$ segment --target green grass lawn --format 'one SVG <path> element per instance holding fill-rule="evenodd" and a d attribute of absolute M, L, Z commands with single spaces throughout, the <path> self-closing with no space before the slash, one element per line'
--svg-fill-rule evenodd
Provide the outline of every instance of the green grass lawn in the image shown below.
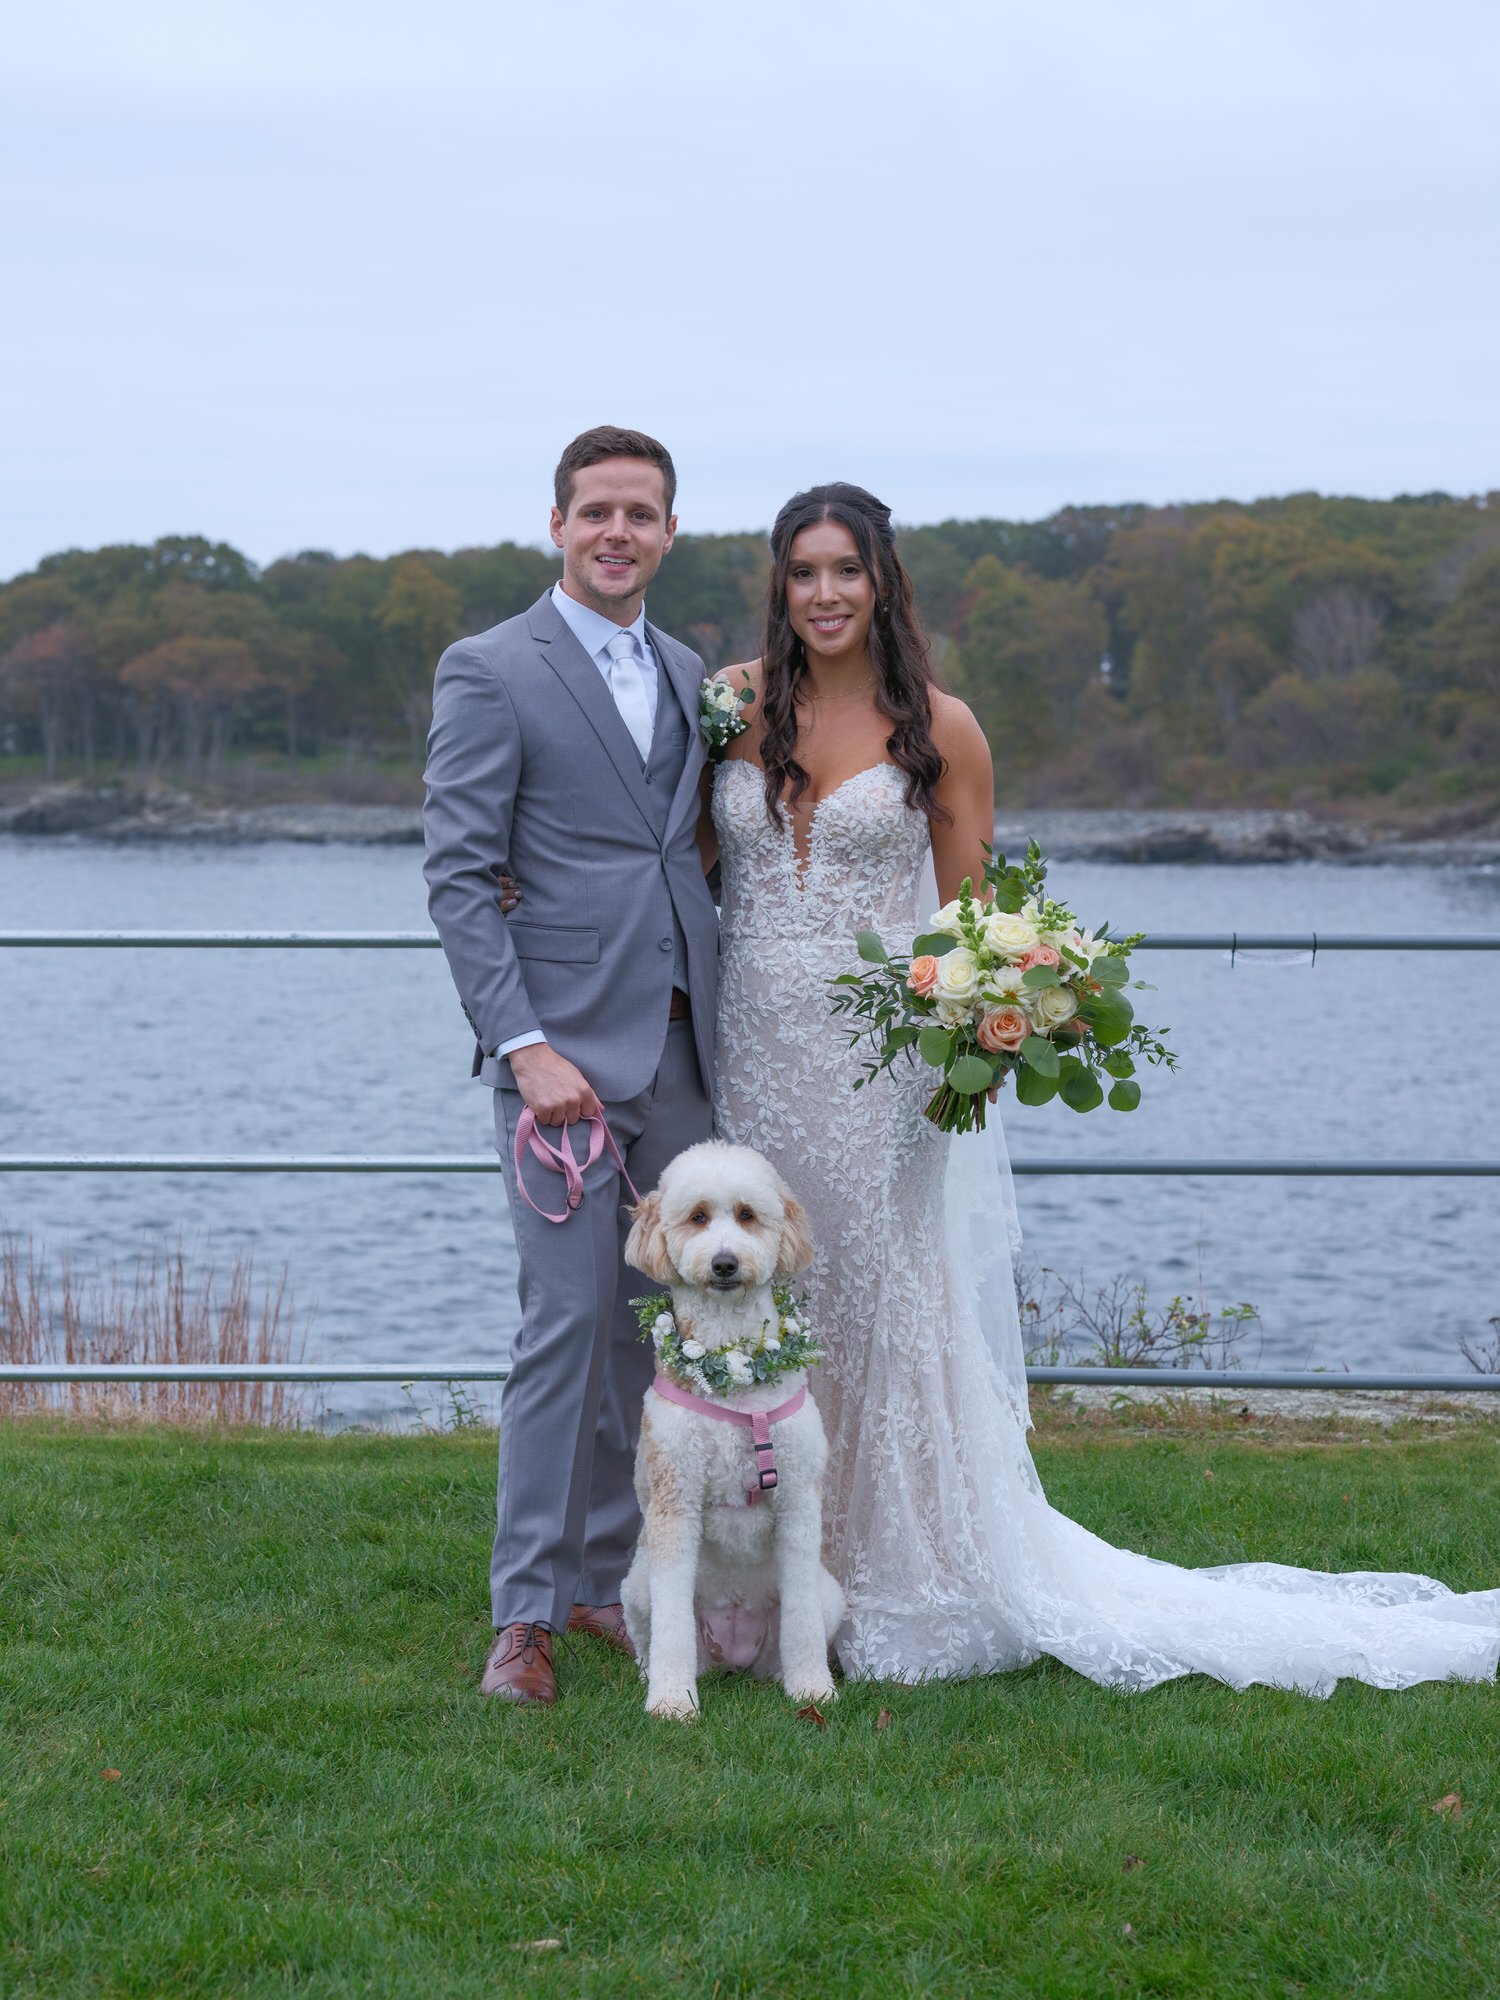
<path fill-rule="evenodd" d="M 1500 1693 L 1446 1684 L 1394 1695 L 1346 1686 L 1328 1703 L 1191 1681 L 1134 1697 L 1109 1694 L 1049 1663 L 1009 1677 L 931 1688 L 848 1687 L 823 1728 L 796 1719 L 775 1687 L 709 1682 L 697 1727 L 648 1724 L 630 1665 L 589 1641 L 563 1654 L 557 1710 L 516 1712 L 481 1702 L 474 1687 L 490 1632 L 483 1588 L 492 1501 L 493 1439 L 78 1429 L 0 1425 L 0 1994 L 86 1995 L 757 1995 L 1482 1995 L 1500 1990 Z M 1346 1444 L 1063 1426 L 1042 1436 L 1037 1454 L 1053 1500 L 1112 1538 L 1188 1563 L 1268 1555 L 1329 1567 L 1422 1567 L 1466 1588 L 1500 1583 L 1496 1431 Z M 1431 1810 L 1457 1791 L 1461 1818 Z"/>

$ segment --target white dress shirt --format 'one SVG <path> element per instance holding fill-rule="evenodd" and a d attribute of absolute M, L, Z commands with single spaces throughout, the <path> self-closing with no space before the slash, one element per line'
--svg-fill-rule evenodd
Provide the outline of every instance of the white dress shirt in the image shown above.
<path fill-rule="evenodd" d="M 658 665 L 646 631 L 644 602 L 631 626 L 621 626 L 566 593 L 560 583 L 554 586 L 550 596 L 556 609 L 596 667 L 613 697 L 612 662 L 608 647 L 623 631 L 634 639 L 636 650 L 636 665 L 644 686 L 653 729 L 657 710 L 659 682 Z M 545 1042 L 545 1033 L 531 1031 L 500 1044 L 495 1053 L 503 1058 L 519 1048 Z M 622 710 L 622 718 L 630 729 L 630 717 Z M 650 744 L 642 752 L 643 762 Z"/>

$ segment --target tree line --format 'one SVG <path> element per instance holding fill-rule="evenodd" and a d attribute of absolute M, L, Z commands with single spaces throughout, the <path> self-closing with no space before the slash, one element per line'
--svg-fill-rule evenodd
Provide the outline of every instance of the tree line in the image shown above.
<path fill-rule="evenodd" d="M 1460 796 L 1500 785 L 1500 493 L 1467 499 L 1438 493 L 1380 501 L 1301 495 L 1252 503 L 1066 508 L 1040 522 L 955 521 L 904 530 L 900 541 L 942 676 L 980 715 L 1010 796 L 1107 804 L 1345 795 Z M 192 536 L 53 555 L 0 588 L 0 754 L 38 761 L 48 775 L 132 770 L 216 782 L 233 751 L 300 762 L 336 749 L 421 763 L 435 661 L 446 644 L 525 609 L 558 575 L 554 554 L 510 543 L 449 553 L 418 549 L 382 559 L 308 551 L 259 568 L 230 545 Z M 696 647 L 711 668 L 755 653 L 768 563 L 762 535 L 680 536 L 649 593 L 651 617 Z"/>

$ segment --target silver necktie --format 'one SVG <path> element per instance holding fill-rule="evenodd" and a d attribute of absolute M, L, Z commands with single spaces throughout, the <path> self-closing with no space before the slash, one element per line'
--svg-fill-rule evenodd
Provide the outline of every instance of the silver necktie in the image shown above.
<path fill-rule="evenodd" d="M 649 760 L 654 726 L 649 697 L 633 634 L 621 631 L 607 643 L 606 651 L 610 659 L 610 686 L 616 706 L 640 753 L 643 763 Z"/>

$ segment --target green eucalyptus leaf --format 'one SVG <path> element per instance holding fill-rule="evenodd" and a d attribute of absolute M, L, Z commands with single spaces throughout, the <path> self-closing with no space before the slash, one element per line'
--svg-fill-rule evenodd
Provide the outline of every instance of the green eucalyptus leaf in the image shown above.
<path fill-rule="evenodd" d="M 1125 960 L 1112 954 L 1106 954 L 1095 959 L 1090 969 L 1092 977 L 1105 987 L 1119 987 L 1126 983 L 1128 976 L 1128 967 Z"/>
<path fill-rule="evenodd" d="M 1059 1073 L 1059 1054 L 1054 1044 L 1043 1036 L 1031 1035 L 1022 1043 L 1019 1052 L 1031 1069 L 1044 1076 L 1056 1077 Z"/>
<path fill-rule="evenodd" d="M 1038 1106 L 1046 1103 L 1058 1093 L 1059 1083 L 1056 1077 L 1044 1075 L 1029 1066 L 1023 1066 L 1016 1073 L 1016 1086 L 1018 1101 L 1029 1106 Z"/>
<path fill-rule="evenodd" d="M 973 1095 L 988 1089 L 995 1080 L 995 1073 L 990 1063 L 975 1054 L 964 1054 L 956 1060 L 948 1074 L 948 1083 L 955 1090 L 966 1095 Z"/>
<path fill-rule="evenodd" d="M 1124 1080 L 1115 1083 L 1108 1094 L 1108 1104 L 1115 1110 L 1125 1112 L 1131 1111 L 1138 1107 L 1141 1093 L 1139 1084 L 1133 1081 Z"/>
<path fill-rule="evenodd" d="M 878 964 L 888 963 L 889 955 L 880 937 L 871 931 L 859 931 L 856 938 L 857 948 L 862 959 L 869 963 Z"/>
<path fill-rule="evenodd" d="M 944 1067 L 952 1055 L 953 1037 L 950 1031 L 935 1025 L 921 1029 L 918 1040 L 920 1053 L 924 1061 L 935 1067 Z"/>
<path fill-rule="evenodd" d="M 918 937 L 914 942 L 912 949 L 912 957 L 926 955 L 940 957 L 945 955 L 961 941 L 948 933 L 929 933 Z"/>
<path fill-rule="evenodd" d="M 1133 1076 L 1135 1069 L 1133 1058 L 1123 1049 L 1115 1049 L 1104 1058 L 1103 1066 L 1109 1074 L 1116 1078 L 1125 1079 Z"/>
<path fill-rule="evenodd" d="M 1065 1059 L 1059 1083 L 1059 1091 L 1065 1103 L 1075 1112 L 1082 1113 L 1092 1110 L 1103 1102 L 1104 1094 L 1102 1087 L 1091 1069 L 1073 1059 Z"/>
<path fill-rule="evenodd" d="M 1095 1041 L 1102 1047 L 1111 1047 L 1125 1040 L 1129 1035 L 1133 1018 L 1133 1010 L 1129 1001 L 1119 989 L 1111 989 L 1104 994 L 1091 997 L 1079 1010 L 1088 1022 Z"/>
<path fill-rule="evenodd" d="M 1056 968 L 1038 965 L 1031 968 L 1023 975 L 1022 984 L 1029 988 L 1040 988 L 1057 987 L 1063 983 Z"/>

